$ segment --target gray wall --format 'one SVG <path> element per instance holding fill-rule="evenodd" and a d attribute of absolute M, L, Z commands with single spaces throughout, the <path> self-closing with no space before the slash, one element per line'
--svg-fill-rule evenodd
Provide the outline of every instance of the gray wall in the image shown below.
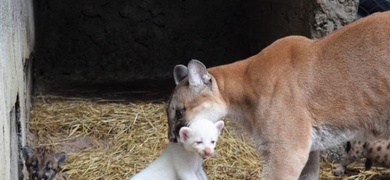
<path fill-rule="evenodd" d="M 20 153 L 21 147 L 25 144 L 30 102 L 30 94 L 31 76 L 29 76 L 31 69 L 31 60 L 30 55 L 33 49 L 34 41 L 34 25 L 32 4 L 32 0 L 1 0 L 0 3 L 0 89 L 0 170 L 0 179 L 17 179 L 23 177 L 22 168 L 22 163 Z"/>
<path fill-rule="evenodd" d="M 309 37 L 318 37 L 349 22 L 351 14 L 356 8 L 350 10 L 351 1 L 319 1 L 315 2 L 311 0 L 291 1 L 284 0 L 268 1 L 249 0 L 245 1 L 237 0 L 200 0 L 196 1 L 182 0 L 176 0 L 165 2 L 154 0 L 58 0 L 54 1 L 46 0 L 36 0 L 37 34 L 35 73 L 38 82 L 46 83 L 128 81 L 139 79 L 159 79 L 170 78 L 173 66 L 179 63 L 186 63 L 191 59 L 198 59 L 204 62 L 208 67 L 231 62 L 253 55 L 277 39 L 289 35 L 303 35 Z M 337 16 L 328 11 L 338 10 Z M 345 14 L 346 19 L 338 14 Z"/>

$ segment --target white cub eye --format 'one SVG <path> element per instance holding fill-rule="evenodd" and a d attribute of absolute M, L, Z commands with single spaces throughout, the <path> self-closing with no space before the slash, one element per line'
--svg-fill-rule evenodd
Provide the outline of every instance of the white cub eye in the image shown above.
<path fill-rule="evenodd" d="M 215 141 L 213 140 L 210 142 L 213 144 L 215 144 Z"/>
<path fill-rule="evenodd" d="M 204 143 L 201 141 L 196 141 L 196 145 L 197 143 L 198 145 Z"/>

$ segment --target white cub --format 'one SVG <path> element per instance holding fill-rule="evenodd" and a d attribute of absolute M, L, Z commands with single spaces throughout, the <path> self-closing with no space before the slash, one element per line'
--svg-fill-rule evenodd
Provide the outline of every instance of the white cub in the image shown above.
<path fill-rule="evenodd" d="M 174 143 L 170 142 L 167 147 L 161 155 L 161 156 L 156 159 L 146 168 L 131 178 L 131 180 L 158 180 L 162 179 L 169 180 L 207 180 L 207 176 L 203 169 L 203 158 L 207 158 L 213 155 L 215 146 L 222 129 L 224 126 L 224 121 L 217 121 L 215 124 L 209 120 L 204 119 L 200 119 L 195 121 L 187 127 L 182 127 L 179 132 L 180 137 L 178 139 L 178 143 Z"/>

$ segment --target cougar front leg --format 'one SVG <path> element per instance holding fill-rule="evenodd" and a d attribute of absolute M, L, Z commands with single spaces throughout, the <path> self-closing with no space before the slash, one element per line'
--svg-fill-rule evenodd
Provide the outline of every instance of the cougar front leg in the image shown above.
<path fill-rule="evenodd" d="M 310 152 L 308 161 L 307 162 L 300 176 L 299 180 L 317 180 L 319 175 L 320 163 L 320 152 L 318 151 L 312 151 L 314 152 Z"/>
<path fill-rule="evenodd" d="M 306 162 L 309 158 L 309 154 L 306 150 L 305 152 L 294 150 L 290 151 L 286 149 L 282 154 L 276 153 L 261 153 L 262 162 L 263 166 L 262 179 L 267 180 L 297 180 L 299 177 L 304 167 Z"/>
<path fill-rule="evenodd" d="M 261 156 L 263 164 L 262 179 L 267 180 L 296 180 L 300 177 L 301 173 L 305 166 L 305 165 L 309 158 L 309 154 L 310 148 L 308 147 L 304 148 L 294 145 L 291 146 L 286 144 L 279 143 L 276 145 L 271 145 L 271 147 L 267 147 L 261 150 L 260 151 Z"/>
<path fill-rule="evenodd" d="M 267 118 L 266 125 L 258 126 L 255 132 L 259 133 L 258 136 L 258 148 L 263 164 L 262 180 L 298 180 L 305 166 L 308 161 L 311 147 L 311 130 L 312 126 L 310 117 L 308 117 L 306 113 L 300 113 L 293 108 L 289 109 L 284 108 L 278 111 L 274 108 L 272 113 Z M 317 153 L 312 154 L 313 161 L 316 159 Z M 286 108 L 290 106 L 282 106 Z"/>

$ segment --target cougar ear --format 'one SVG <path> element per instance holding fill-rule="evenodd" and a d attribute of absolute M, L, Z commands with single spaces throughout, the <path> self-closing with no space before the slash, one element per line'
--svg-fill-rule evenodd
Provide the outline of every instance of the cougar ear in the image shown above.
<path fill-rule="evenodd" d="M 190 86 L 197 86 L 206 85 L 210 85 L 211 79 L 211 77 L 206 68 L 204 64 L 197 60 L 191 60 L 188 65 L 188 74 L 189 82 Z"/>
<path fill-rule="evenodd" d="M 67 158 L 65 153 L 63 152 L 59 153 L 55 155 L 55 160 L 56 160 L 59 167 L 61 167 L 66 160 Z"/>
<path fill-rule="evenodd" d="M 173 74 L 176 85 L 186 77 L 188 73 L 187 67 L 183 65 L 179 64 L 181 65 L 176 65 L 174 68 Z"/>
<path fill-rule="evenodd" d="M 24 160 L 27 161 L 30 157 L 31 159 L 31 157 L 34 152 L 34 150 L 30 147 L 26 145 L 26 146 L 23 147 L 22 150 Z"/>

